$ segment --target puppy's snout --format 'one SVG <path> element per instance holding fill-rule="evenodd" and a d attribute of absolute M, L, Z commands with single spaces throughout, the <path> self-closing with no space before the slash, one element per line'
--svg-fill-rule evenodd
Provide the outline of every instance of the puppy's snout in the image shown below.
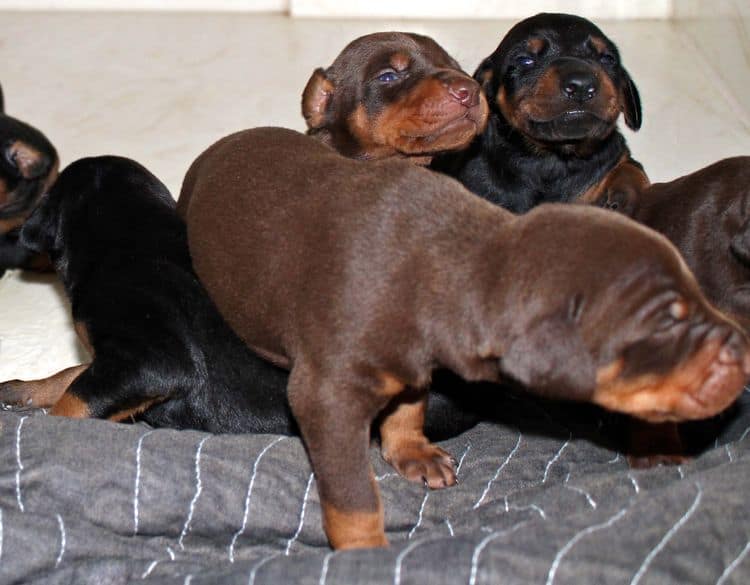
<path fill-rule="evenodd" d="M 575 101 L 584 102 L 594 98 L 599 89 L 598 81 L 596 76 L 592 71 L 582 68 L 578 68 L 567 72 L 561 78 L 561 90 L 564 96 Z"/>
<path fill-rule="evenodd" d="M 479 100 L 479 90 L 478 86 L 473 80 L 466 78 L 452 78 L 447 83 L 447 89 L 451 97 L 466 107 L 472 107 L 478 104 Z"/>

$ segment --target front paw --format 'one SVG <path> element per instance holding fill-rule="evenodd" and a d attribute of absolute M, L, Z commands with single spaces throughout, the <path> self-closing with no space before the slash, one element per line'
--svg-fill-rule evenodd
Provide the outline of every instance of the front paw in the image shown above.
<path fill-rule="evenodd" d="M 457 483 L 455 468 L 455 461 L 449 453 L 431 443 L 425 439 L 407 439 L 382 451 L 383 458 L 390 464 L 404 477 L 410 481 L 425 483 L 430 489 L 439 489 L 451 486 Z"/>

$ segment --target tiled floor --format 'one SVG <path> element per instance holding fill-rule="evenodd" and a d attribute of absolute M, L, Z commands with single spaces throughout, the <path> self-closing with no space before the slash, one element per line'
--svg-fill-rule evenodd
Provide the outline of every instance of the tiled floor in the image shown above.
<path fill-rule="evenodd" d="M 504 21 L 295 21 L 282 16 L 179 14 L 78 14 L 0 13 L 0 73 L 8 112 L 39 127 L 58 147 L 63 165 L 82 156 L 111 153 L 134 157 L 155 172 L 177 196 L 183 174 L 192 159 L 215 139 L 230 131 L 258 125 L 281 125 L 303 130 L 299 104 L 301 90 L 314 67 L 329 64 L 344 45 L 359 35 L 380 30 L 409 30 L 433 36 L 470 71 L 494 48 L 512 23 Z M 740 17 L 682 22 L 600 22 L 601 27 L 619 46 L 624 60 L 642 95 L 645 123 L 638 134 L 625 131 L 632 149 L 655 181 L 669 179 L 729 155 L 750 154 L 750 23 Z M 0 280 L 0 379 L 41 376 L 86 358 L 76 344 L 65 302 L 53 280 L 11 272 Z"/>

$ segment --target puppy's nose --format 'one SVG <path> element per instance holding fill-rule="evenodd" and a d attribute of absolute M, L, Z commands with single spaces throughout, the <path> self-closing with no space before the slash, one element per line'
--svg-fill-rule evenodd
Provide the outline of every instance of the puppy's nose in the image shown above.
<path fill-rule="evenodd" d="M 561 88 L 564 95 L 568 98 L 579 102 L 583 102 L 591 99 L 598 93 L 598 84 L 596 76 L 591 72 L 583 70 L 579 70 L 570 73 L 561 80 Z"/>
<path fill-rule="evenodd" d="M 468 107 L 471 107 L 477 104 L 479 100 L 479 89 L 477 84 L 471 79 L 453 78 L 447 84 L 449 94 L 458 102 Z"/>

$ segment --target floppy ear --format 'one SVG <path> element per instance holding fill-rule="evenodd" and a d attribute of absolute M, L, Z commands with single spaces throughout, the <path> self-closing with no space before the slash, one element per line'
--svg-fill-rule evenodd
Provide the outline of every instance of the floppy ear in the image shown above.
<path fill-rule="evenodd" d="M 642 111 L 640 98 L 638 90 L 634 82 L 625 68 L 621 67 L 620 100 L 621 110 L 623 111 L 626 125 L 634 131 L 638 131 L 642 123 Z"/>
<path fill-rule="evenodd" d="M 49 207 L 46 203 L 48 196 L 45 195 L 35 210 L 24 223 L 20 233 L 19 241 L 22 246 L 32 251 L 42 253 L 40 252 L 50 251 L 54 245 L 58 228 L 56 218 L 52 217 Z"/>
<path fill-rule="evenodd" d="M 596 383 L 596 367 L 590 352 L 585 346 L 571 318 L 560 316 L 551 316 L 539 320 L 511 341 L 510 348 L 501 356 L 500 367 L 501 372 L 526 386 L 530 392 L 554 398 L 577 400 L 588 400 L 593 393 Z"/>
<path fill-rule="evenodd" d="M 306 85 L 302 95 L 302 113 L 307 123 L 308 128 L 315 129 L 322 127 L 326 121 L 326 114 L 335 88 L 334 85 L 327 76 L 324 69 L 318 68 L 313 73 Z"/>
<path fill-rule="evenodd" d="M 488 57 L 483 60 L 474 73 L 473 77 L 479 84 L 482 90 L 489 101 L 494 94 L 493 89 L 494 65 L 490 57 Z"/>
<path fill-rule="evenodd" d="M 21 140 L 18 140 L 6 145 L 3 150 L 3 155 L 8 163 L 17 170 L 23 178 L 28 180 L 37 178 L 45 173 L 48 167 L 49 162 L 47 157 L 36 149 Z"/>

